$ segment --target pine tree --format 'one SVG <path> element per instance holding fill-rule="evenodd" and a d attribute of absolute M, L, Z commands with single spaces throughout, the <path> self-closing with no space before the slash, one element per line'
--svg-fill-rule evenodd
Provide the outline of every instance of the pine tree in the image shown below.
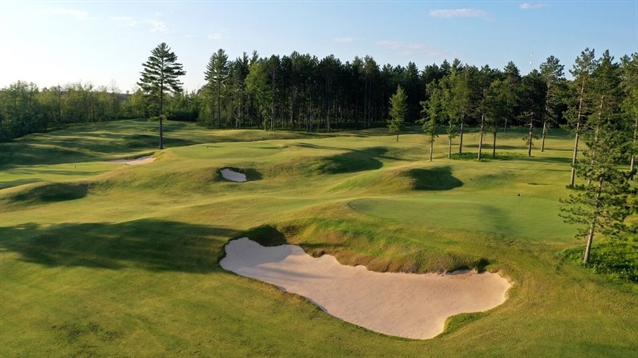
<path fill-rule="evenodd" d="M 397 133 L 396 141 L 399 142 L 399 132 L 403 129 L 406 113 L 407 115 L 407 97 L 403 90 L 401 86 L 398 86 L 396 92 L 390 99 L 390 115 L 391 119 L 388 120 L 388 126 L 390 133 Z"/>
<path fill-rule="evenodd" d="M 221 126 L 221 102 L 222 90 L 226 84 L 229 76 L 229 68 L 228 57 L 223 49 L 220 49 L 212 55 L 206 68 L 205 75 L 205 79 L 207 82 L 207 88 L 215 99 L 217 119 L 217 126 Z"/>
<path fill-rule="evenodd" d="M 487 103 L 487 128 L 491 131 L 493 136 L 492 151 L 492 158 L 496 158 L 497 134 L 501 123 L 507 124 L 507 119 L 514 115 L 514 108 L 510 105 L 511 95 L 511 89 L 507 79 L 497 79 L 491 83 L 488 90 Z"/>
<path fill-rule="evenodd" d="M 439 81 L 435 80 L 426 86 L 426 92 L 428 95 L 428 100 L 420 103 L 422 107 L 422 113 L 426 116 L 418 122 L 422 123 L 422 128 L 424 132 L 428 137 L 429 151 L 429 161 L 432 161 L 433 157 L 433 147 L 437 134 L 437 124 L 443 122 L 444 118 L 443 103 L 443 91 L 440 86 Z"/>
<path fill-rule="evenodd" d="M 453 87 L 457 77 L 459 76 L 458 71 L 458 66 L 453 66 L 450 73 L 441 79 L 440 86 L 442 90 L 443 104 L 443 109 L 447 118 L 446 132 L 448 139 L 448 149 L 447 158 L 450 159 L 452 155 L 452 140 L 458 136 L 457 126 L 460 116 L 460 109 L 455 100 L 454 88 Z"/>
<path fill-rule="evenodd" d="M 504 133 L 507 133 L 508 124 L 508 120 L 516 115 L 519 108 L 521 85 L 521 78 L 519 70 L 511 60 L 505 67 L 503 71 L 507 85 L 507 93 L 506 91 L 507 99 L 507 105 L 510 111 L 504 119 Z"/>
<path fill-rule="evenodd" d="M 564 67 L 557 58 L 553 56 L 549 56 L 545 62 L 540 65 L 540 72 L 545 81 L 547 89 L 547 94 L 545 100 L 545 110 L 543 116 L 543 125 L 541 143 L 541 152 L 544 152 L 546 136 L 550 125 L 558 120 L 559 114 L 559 106 L 561 105 L 562 97 L 562 89 L 564 81 Z"/>
<path fill-rule="evenodd" d="M 602 125 L 596 134 L 587 131 L 585 143 L 589 149 L 582 154 L 585 158 L 576 168 L 576 175 L 588 183 L 569 187 L 574 191 L 567 199 L 562 200 L 561 215 L 567 223 L 583 225 L 577 231 L 577 238 L 586 237 L 586 248 L 584 253 L 583 262 L 588 264 L 594 236 L 601 234 L 608 238 L 617 239 L 627 230 L 624 220 L 633 211 L 628 200 L 629 196 L 636 194 L 635 189 L 630 188 L 627 175 L 617 168 L 627 144 L 621 136 L 608 125 Z"/>
<path fill-rule="evenodd" d="M 635 164 L 636 160 L 636 154 L 638 151 L 638 53 L 634 53 L 631 57 L 627 56 L 623 57 L 622 62 L 622 67 L 623 73 L 622 80 L 622 84 L 625 94 L 623 104 L 623 110 L 625 118 L 628 127 L 632 127 L 632 145 L 630 149 L 630 166 L 629 170 L 631 178 L 634 178 L 636 170 Z"/>
<path fill-rule="evenodd" d="M 156 110 L 159 120 L 160 125 L 159 130 L 159 149 L 163 149 L 163 127 L 162 122 L 165 116 L 164 108 L 166 92 L 182 92 L 182 84 L 178 77 L 187 74 L 183 69 L 182 64 L 176 62 L 177 57 L 165 43 L 162 43 L 151 51 L 151 55 L 143 65 L 143 70 L 138 84 Z"/>
<path fill-rule="evenodd" d="M 595 112 L 590 114 L 587 124 L 588 130 L 582 133 L 588 150 L 583 153 L 585 159 L 576 165 L 576 176 L 583 180 L 586 184 L 570 186 L 574 191 L 568 199 L 561 201 L 567 205 L 562 208 L 566 222 L 586 225 L 578 230 L 577 237 L 586 236 L 586 246 L 583 262 L 588 264 L 594 236 L 600 234 L 612 239 L 619 239 L 626 229 L 625 218 L 634 212 L 629 202 L 629 195 L 635 195 L 635 190 L 630 187 L 627 173 L 619 169 L 631 145 L 624 121 L 620 120 L 621 114 L 620 68 L 606 50 L 592 74 L 591 82 L 592 98 L 595 102 Z"/>
<path fill-rule="evenodd" d="M 498 73 L 490 68 L 486 65 L 480 69 L 477 83 L 481 93 L 477 109 L 477 116 L 480 112 L 481 119 L 479 125 L 479 140 L 477 160 L 480 161 L 482 158 L 482 154 L 483 142 L 486 126 L 489 121 L 488 117 L 489 105 L 489 88 L 494 78 Z"/>
<path fill-rule="evenodd" d="M 547 90 L 546 84 L 540 73 L 536 70 L 532 70 L 527 76 L 523 77 L 521 87 L 522 99 L 521 103 L 522 109 L 522 115 L 525 120 L 528 121 L 528 134 L 523 139 L 526 143 L 528 147 L 528 157 L 531 157 L 533 148 L 535 135 L 534 133 L 535 123 L 539 121 L 543 116 L 545 108 L 545 101 Z"/>
<path fill-rule="evenodd" d="M 587 119 L 590 101 L 589 98 L 591 76 L 596 65 L 595 60 L 595 52 L 586 48 L 576 60 L 572 70 L 570 72 L 574 78 L 573 84 L 576 86 L 575 90 L 577 93 L 577 102 L 567 111 L 567 117 L 574 134 L 574 143 L 571 166 L 570 187 L 574 186 L 576 175 L 576 169 L 580 138 L 583 127 Z"/>

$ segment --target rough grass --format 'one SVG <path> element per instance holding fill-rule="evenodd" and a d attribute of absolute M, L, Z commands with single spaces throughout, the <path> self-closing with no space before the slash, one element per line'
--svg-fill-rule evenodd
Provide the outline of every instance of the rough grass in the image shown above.
<path fill-rule="evenodd" d="M 132 356 L 136 357 L 249 356 L 496 356 L 636 356 L 638 323 L 637 286 L 628 279 L 635 273 L 635 237 L 626 238 L 627 254 L 614 262 L 623 267 L 608 267 L 609 256 L 618 255 L 618 244 L 596 239 L 593 269 L 578 264 L 583 242 L 573 238 L 573 228 L 558 219 L 558 198 L 566 196 L 571 139 L 559 130 L 551 133 L 544 153 L 535 150 L 530 160 L 518 133 L 499 135 L 502 145 L 497 160 L 446 160 L 445 137 L 436 142 L 434 162 L 429 162 L 421 134 L 403 134 L 400 142 L 378 129 L 325 135 L 242 130 L 210 131 L 189 124 L 167 121 L 167 150 L 155 152 L 156 122 L 121 121 L 34 135 L 0 146 L 0 290 L 0 343 L 2 356 Z M 344 264 L 364 264 L 373 270 L 419 272 L 472 268 L 501 272 L 514 283 L 506 303 L 490 311 L 452 317 L 443 335 L 423 342 L 376 334 L 331 317 L 302 298 L 282 292 L 275 287 L 226 272 L 218 264 L 228 240 L 246 235 L 266 244 L 294 243 L 315 255 L 334 254 Z M 145 155 L 153 152 L 158 160 L 148 165 L 130 166 L 106 162 L 111 159 Z M 228 167 L 248 174 L 250 181 L 243 183 L 220 181 L 219 169 Z M 475 151 L 476 135 L 466 135 L 467 152 Z"/>

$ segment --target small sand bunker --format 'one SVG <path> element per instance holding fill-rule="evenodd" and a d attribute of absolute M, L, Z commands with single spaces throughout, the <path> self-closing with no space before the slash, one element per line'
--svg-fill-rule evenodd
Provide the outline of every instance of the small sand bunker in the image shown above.
<path fill-rule="evenodd" d="M 128 159 L 112 160 L 109 162 L 120 163 L 127 165 L 136 165 L 147 164 L 153 162 L 155 159 L 155 157 L 151 155 L 149 156 L 145 156 L 134 159 Z"/>
<path fill-rule="evenodd" d="M 247 180 L 246 175 L 242 173 L 237 172 L 227 168 L 221 170 L 221 176 L 227 180 L 228 180 L 236 182 L 246 182 Z"/>
<path fill-rule="evenodd" d="M 282 290 L 304 296 L 329 314 L 346 321 L 383 334 L 416 339 L 429 339 L 443 332 L 446 318 L 457 314 L 489 310 L 504 302 L 510 283 L 498 274 L 469 271 L 443 275 L 439 274 L 378 273 L 369 271 L 363 266 L 343 266 L 332 256 L 326 255 L 316 258 L 306 254 L 300 247 L 292 245 L 265 247 L 247 238 L 230 241 L 226 246 L 226 257 L 219 262 L 223 268 L 243 276 L 274 284 Z"/>

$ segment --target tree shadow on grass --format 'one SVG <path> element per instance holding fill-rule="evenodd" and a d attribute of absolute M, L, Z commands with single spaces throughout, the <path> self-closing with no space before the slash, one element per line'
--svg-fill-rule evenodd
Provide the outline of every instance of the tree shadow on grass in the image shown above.
<path fill-rule="evenodd" d="M 363 171 L 379 169 L 383 167 L 383 163 L 374 157 L 378 156 L 368 151 L 359 151 L 353 150 L 348 152 L 325 158 L 322 162 L 319 168 L 320 172 L 331 174 L 351 173 Z"/>
<path fill-rule="evenodd" d="M 203 273 L 219 270 L 218 262 L 222 246 L 236 231 L 231 229 L 152 219 L 144 219 L 120 223 L 64 223 L 46 227 L 33 223 L 29 223 L 12 227 L 0 227 L 0 251 L 9 251 L 19 253 L 22 261 L 43 265 L 49 267 L 81 267 L 110 269 L 139 268 L 151 271 L 175 271 L 193 273 Z"/>
<path fill-rule="evenodd" d="M 386 152 L 387 148 L 379 147 L 370 148 L 363 150 L 354 150 L 345 148 L 327 147 L 304 143 L 296 144 L 296 146 L 321 149 L 340 150 L 346 151 L 335 155 L 304 157 L 298 157 L 295 159 L 275 165 L 270 171 L 272 176 L 277 176 L 283 173 L 293 173 L 304 176 L 314 176 L 320 174 L 335 174 L 354 173 L 363 171 L 379 169 L 383 167 L 383 163 L 377 159 L 381 154 Z"/>
<path fill-rule="evenodd" d="M 16 166 L 31 165 L 76 163 L 101 160 L 107 155 L 115 156 L 145 150 L 154 150 L 158 148 L 159 138 L 158 134 L 145 134 L 89 133 L 81 138 L 73 136 L 63 136 L 47 138 L 40 141 L 32 140 L 18 140 L 6 143 L 0 143 L 0 166 L 6 169 Z M 194 141 L 170 136 L 164 136 L 164 144 L 166 148 L 186 146 L 198 143 Z"/>
<path fill-rule="evenodd" d="M 437 167 L 429 169 L 413 169 L 407 172 L 407 176 L 413 179 L 413 189 L 418 190 L 451 190 L 462 186 L 463 182 L 453 176 L 451 167 L 446 166 L 444 167 Z"/>
<path fill-rule="evenodd" d="M 4 201 L 8 204 L 18 203 L 31 204 L 56 202 L 80 199 L 85 197 L 88 193 L 89 189 L 89 185 L 86 183 L 49 183 L 41 185 L 35 186 L 19 192 L 9 195 L 3 200 L 0 199 L 0 202 Z"/>
<path fill-rule="evenodd" d="M 242 233 L 236 235 L 233 239 L 246 237 L 258 243 L 263 246 L 270 247 L 291 244 L 286 236 L 295 236 L 299 228 L 294 226 L 288 226 L 283 229 L 286 233 L 272 225 L 262 225 L 242 232 Z M 327 243 L 302 243 L 298 245 L 308 254 L 312 256 L 317 257 L 324 255 L 331 249 L 335 249 L 344 246 L 343 244 Z"/>

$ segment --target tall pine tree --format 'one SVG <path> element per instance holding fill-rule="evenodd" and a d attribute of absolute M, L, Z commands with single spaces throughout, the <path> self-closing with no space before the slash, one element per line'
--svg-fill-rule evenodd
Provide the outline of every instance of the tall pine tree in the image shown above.
<path fill-rule="evenodd" d="M 399 142 L 399 136 L 400 132 L 403 128 L 405 119 L 407 112 L 407 97 L 404 91 L 401 86 L 398 86 L 396 92 L 390 99 L 390 117 L 391 117 L 388 121 L 388 126 L 390 133 L 397 133 L 396 141 Z"/>
<path fill-rule="evenodd" d="M 178 77 L 186 74 L 181 63 L 177 63 L 177 57 L 166 43 L 162 43 L 151 51 L 151 55 L 143 65 L 143 70 L 138 84 L 149 100 L 158 116 L 160 125 L 159 128 L 159 149 L 164 149 L 163 132 L 163 120 L 165 116 L 164 109 L 166 94 L 172 92 L 182 92 L 182 84 Z"/>

